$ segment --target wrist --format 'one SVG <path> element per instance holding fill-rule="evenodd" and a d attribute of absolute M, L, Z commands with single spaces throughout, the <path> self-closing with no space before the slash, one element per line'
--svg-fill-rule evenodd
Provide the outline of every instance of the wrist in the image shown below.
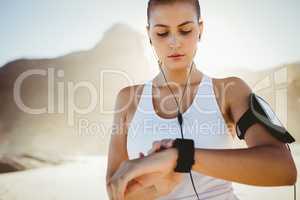
<path fill-rule="evenodd" d="M 179 156 L 179 152 L 177 148 L 173 147 L 168 149 L 170 152 L 170 156 L 172 159 L 171 158 L 173 165 L 171 165 L 175 168 L 177 164 L 177 161 Z"/>
<path fill-rule="evenodd" d="M 177 162 L 176 166 L 174 170 L 175 172 L 186 173 L 190 172 L 192 168 L 195 163 L 195 154 L 194 141 L 191 139 L 182 139 L 178 138 L 174 141 L 174 145 L 173 145 L 178 151 Z"/>

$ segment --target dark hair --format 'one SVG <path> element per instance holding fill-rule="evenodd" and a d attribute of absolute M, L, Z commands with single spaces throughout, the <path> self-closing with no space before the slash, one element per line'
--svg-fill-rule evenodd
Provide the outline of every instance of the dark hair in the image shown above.
<path fill-rule="evenodd" d="M 173 4 L 177 2 L 186 2 L 191 3 L 195 7 L 197 15 L 197 20 L 199 21 L 201 17 L 201 12 L 200 5 L 198 0 L 150 0 L 148 1 L 147 14 L 147 22 L 149 26 L 151 24 L 149 23 L 150 17 L 150 13 L 154 6 L 161 5 Z"/>

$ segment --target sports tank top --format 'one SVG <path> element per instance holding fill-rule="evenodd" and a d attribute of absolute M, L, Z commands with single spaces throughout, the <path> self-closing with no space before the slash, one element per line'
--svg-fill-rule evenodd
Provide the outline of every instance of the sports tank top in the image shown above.
<path fill-rule="evenodd" d="M 212 78 L 203 73 L 203 77 L 196 90 L 196 94 L 190 106 L 183 114 L 183 132 L 184 138 L 194 139 L 195 148 L 228 149 L 233 147 L 233 139 L 227 128 L 226 124 L 217 103 L 214 92 Z M 152 142 L 156 140 L 161 140 L 167 138 L 181 138 L 180 127 L 176 118 L 162 118 L 155 112 L 152 100 L 152 79 L 145 82 L 141 97 L 133 117 L 128 127 L 127 140 L 127 150 L 129 159 L 139 158 L 139 152 L 143 152 L 145 156 L 152 147 Z M 238 200 L 233 190 L 232 182 L 208 176 L 192 170 L 192 174 L 196 189 L 201 200 Z M 189 200 L 193 200 L 197 199 L 196 195 L 193 189 L 189 173 L 184 173 L 183 180 L 177 185 L 173 189 L 169 194 L 158 198 L 158 200 L 177 200 L 182 199 Z"/>

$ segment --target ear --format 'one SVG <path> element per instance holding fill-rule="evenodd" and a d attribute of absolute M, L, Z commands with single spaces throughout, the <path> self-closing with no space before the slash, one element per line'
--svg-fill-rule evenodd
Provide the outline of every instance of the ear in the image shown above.
<path fill-rule="evenodd" d="M 200 19 L 198 24 L 199 26 L 199 39 L 200 41 L 203 31 L 204 27 L 204 23 L 202 19 Z"/>
<path fill-rule="evenodd" d="M 152 44 L 150 34 L 150 28 L 148 24 L 146 27 L 147 34 L 149 39 L 150 44 Z"/>

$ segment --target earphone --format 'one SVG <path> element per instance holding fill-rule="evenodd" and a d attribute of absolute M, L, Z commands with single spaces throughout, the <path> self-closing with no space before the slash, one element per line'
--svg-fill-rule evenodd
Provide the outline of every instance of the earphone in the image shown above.
<path fill-rule="evenodd" d="M 183 139 L 182 125 L 182 114 L 179 112 L 177 117 L 179 120 L 177 121 L 180 121 L 181 121 L 181 123 L 179 122 L 182 136 Z M 194 185 L 193 177 L 192 176 L 192 175 L 190 171 L 190 176 L 193 187 L 194 190 L 198 199 L 199 200 L 198 194 Z M 296 200 L 296 184 L 294 184 L 294 200 Z M 155 54 L 157 60 L 159 64 L 159 65 L 163 63 L 158 59 L 158 57 L 154 51 L 154 56 Z M 152 42 L 150 38 L 149 41 L 152 47 Z M 201 33 L 199 36 L 199 42 L 201 38 Z M 288 146 L 289 151 L 291 151 L 289 145 Z M 161 70 L 163 74 L 164 75 L 164 74 L 162 70 Z M 164 76 L 165 80 L 166 80 L 165 76 Z"/>
<path fill-rule="evenodd" d="M 170 88 L 167 80 L 163 70 L 161 66 L 163 65 L 163 62 L 159 60 L 159 59 L 152 47 L 152 49 L 154 54 L 155 55 L 158 62 L 158 64 L 165 80 L 169 89 L 173 96 L 176 102 L 177 106 L 177 111 L 178 109 L 177 115 L 177 119 L 180 126 L 180 130 L 182 139 L 184 139 L 183 132 L 182 123 L 183 125 L 183 117 L 181 112 L 180 111 L 180 106 L 181 104 L 178 104 L 177 100 L 171 88 Z M 191 171 L 189 171 L 189 173 L 191 181 L 193 188 L 194 191 L 196 195 L 198 200 L 200 200 L 197 190 L 196 190 L 193 178 Z M 182 100 L 183 96 L 184 96 L 187 85 L 187 83 L 189 80 L 194 64 L 193 60 L 191 65 L 188 76 L 183 93 L 181 100 Z M 195 56 L 196 52 L 195 50 L 193 57 Z M 150 44 L 152 44 L 151 38 L 150 40 Z M 200 41 L 201 36 L 200 34 L 199 39 Z M 179 102 L 181 103 L 181 101 Z"/>

